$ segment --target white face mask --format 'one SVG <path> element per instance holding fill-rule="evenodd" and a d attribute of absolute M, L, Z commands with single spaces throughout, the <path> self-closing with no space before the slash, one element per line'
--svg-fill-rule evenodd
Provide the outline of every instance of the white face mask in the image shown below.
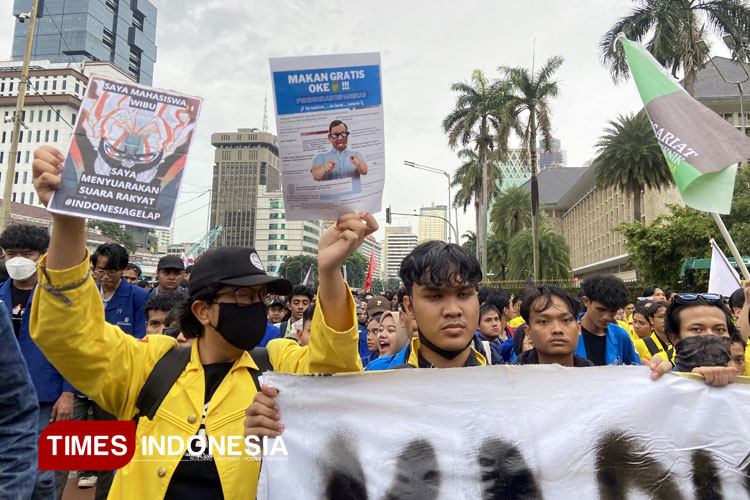
<path fill-rule="evenodd" d="M 30 259 L 23 257 L 15 257 L 6 261 L 6 270 L 11 279 L 23 281 L 31 277 L 36 271 L 36 262 Z"/>

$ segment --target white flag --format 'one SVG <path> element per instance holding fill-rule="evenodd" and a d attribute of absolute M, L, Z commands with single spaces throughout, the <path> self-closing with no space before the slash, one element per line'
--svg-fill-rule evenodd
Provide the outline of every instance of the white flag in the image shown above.
<path fill-rule="evenodd" d="M 712 252 L 708 290 L 709 293 L 713 293 L 728 297 L 741 286 L 740 277 L 714 239 L 711 239 Z"/>

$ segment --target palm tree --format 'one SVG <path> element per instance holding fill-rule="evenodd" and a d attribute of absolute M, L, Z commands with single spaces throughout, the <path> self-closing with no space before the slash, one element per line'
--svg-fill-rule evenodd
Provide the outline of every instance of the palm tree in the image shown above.
<path fill-rule="evenodd" d="M 703 36 L 704 28 L 708 25 L 717 35 L 730 34 L 736 41 L 745 40 L 750 26 L 750 9 L 743 0 L 637 0 L 638 6 L 633 9 L 629 15 L 618 20 L 602 38 L 599 47 L 603 63 L 608 66 L 612 77 L 616 82 L 626 80 L 629 75 L 627 62 L 621 44 L 615 42 L 617 35 L 622 32 L 628 39 L 642 42 L 647 35 L 652 34 L 651 39 L 645 44 L 648 51 L 676 77 L 680 69 L 684 74 L 684 87 L 689 94 L 693 96 L 696 71 L 702 66 L 707 55 L 700 50 L 697 43 Z"/>
<path fill-rule="evenodd" d="M 546 226 L 541 225 L 539 232 L 540 279 L 563 279 L 569 277 L 570 267 L 569 248 L 565 239 Z M 524 280 L 530 276 L 533 265 L 533 260 L 529 259 L 531 253 L 530 248 L 533 244 L 532 230 L 524 229 L 515 236 L 509 243 L 508 257 L 509 279 L 518 280 Z"/>
<path fill-rule="evenodd" d="M 476 225 L 474 234 L 478 233 L 480 225 L 480 201 L 482 185 L 482 164 L 478 154 L 473 149 L 465 148 L 458 151 L 458 157 L 464 161 L 454 174 L 451 185 L 458 188 L 453 201 L 454 207 L 462 208 L 465 214 L 469 205 L 474 202 Z M 488 165 L 490 181 L 490 200 L 494 197 L 497 190 L 498 180 L 503 176 L 497 162 L 495 152 L 491 151 L 488 156 Z M 474 254 L 480 259 L 480 255 L 475 250 Z"/>
<path fill-rule="evenodd" d="M 501 194 L 496 197 L 492 206 L 490 213 L 490 219 L 491 227 L 497 239 L 510 239 L 521 230 L 531 226 L 531 195 L 529 191 L 520 187 L 513 186 L 508 188 Z"/>
<path fill-rule="evenodd" d="M 674 180 L 653 131 L 649 118 L 645 111 L 636 114 L 620 115 L 616 120 L 612 120 L 597 143 L 598 154 L 593 163 L 597 187 L 602 188 L 613 187 L 633 196 L 633 216 L 635 221 L 641 222 L 641 192 L 647 188 L 660 190 L 674 184 Z"/>
<path fill-rule="evenodd" d="M 552 142 L 549 101 L 559 94 L 558 82 L 553 80 L 554 73 L 559 69 L 564 60 L 561 56 L 555 56 L 548 59 L 536 73 L 533 67 L 530 73 L 527 68 L 502 66 L 499 69 L 508 83 L 510 95 L 502 124 L 506 126 L 512 126 L 522 141 L 522 158 L 526 158 L 526 150 L 529 156 L 531 175 L 532 252 L 533 262 L 532 275 L 536 281 L 538 274 L 538 232 L 537 223 L 539 196 L 537 175 L 537 132 L 540 132 L 545 142 L 546 151 L 550 150 Z M 527 120 L 520 121 L 520 117 L 528 111 Z"/>
<path fill-rule="evenodd" d="M 467 231 L 461 236 L 467 240 L 461 246 L 467 251 L 472 254 L 476 255 L 476 234 L 472 231 Z"/>
<path fill-rule="evenodd" d="M 459 94 L 454 109 L 445 118 L 442 123 L 444 131 L 448 134 L 448 143 L 451 148 L 455 148 L 460 144 L 464 146 L 474 143 L 482 167 L 480 180 L 481 184 L 479 200 L 479 223 L 477 227 L 477 242 L 482 268 L 486 273 L 487 265 L 487 212 L 490 200 L 489 181 L 489 154 L 494 149 L 497 132 L 500 128 L 500 112 L 503 95 L 498 86 L 490 82 L 481 70 L 475 69 L 472 75 L 471 83 L 461 82 L 452 84 L 451 89 Z"/>
<path fill-rule="evenodd" d="M 489 268 L 497 278 L 503 281 L 507 279 L 509 243 L 508 239 L 502 237 L 498 237 L 497 233 L 493 232 L 488 236 L 488 260 Z"/>

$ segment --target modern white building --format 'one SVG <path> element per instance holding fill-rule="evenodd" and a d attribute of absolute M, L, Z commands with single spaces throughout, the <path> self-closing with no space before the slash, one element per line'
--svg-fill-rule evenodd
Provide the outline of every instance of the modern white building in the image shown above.
<path fill-rule="evenodd" d="M 356 250 L 361 254 L 369 261 L 370 257 L 374 253 L 375 260 L 377 265 L 373 274 L 373 278 L 380 278 L 383 274 L 383 270 L 382 247 L 371 234 L 364 238 L 362 245 Z"/>
<path fill-rule="evenodd" d="M 420 213 L 418 229 L 418 242 L 420 243 L 433 240 L 446 241 L 447 233 L 447 207 L 444 205 L 435 206 L 434 204 L 430 207 L 424 207 L 420 208 Z"/>
<path fill-rule="evenodd" d="M 173 243 L 174 239 L 174 226 L 168 230 L 156 231 L 154 232 L 158 239 L 158 253 L 163 254 L 167 253 L 167 248 Z"/>
<path fill-rule="evenodd" d="M 258 185 L 254 236 L 255 248 L 268 273 L 273 273 L 284 257 L 300 255 L 308 255 L 317 257 L 318 245 L 323 229 L 321 221 L 286 221 L 285 216 L 283 193 L 279 190 L 267 191 L 265 185 Z"/>
<path fill-rule="evenodd" d="M 51 145 L 66 153 L 89 76 L 96 74 L 133 82 L 132 77 L 108 62 L 54 63 L 47 61 L 31 61 L 25 101 L 23 123 L 20 134 L 11 200 L 19 203 L 40 206 L 32 184 L 31 164 L 34 150 L 42 145 Z M 22 61 L 0 62 L 0 149 L 0 186 L 4 186 L 12 141 L 13 125 L 22 67 Z"/>
<path fill-rule="evenodd" d="M 413 234 L 411 226 L 389 226 L 385 228 L 385 243 L 384 256 L 386 264 L 385 271 L 385 279 L 392 278 L 397 278 L 402 260 L 418 245 L 418 236 Z"/>

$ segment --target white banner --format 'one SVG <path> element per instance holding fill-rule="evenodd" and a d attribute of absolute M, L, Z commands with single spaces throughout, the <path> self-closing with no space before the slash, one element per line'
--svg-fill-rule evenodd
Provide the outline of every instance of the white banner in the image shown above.
<path fill-rule="evenodd" d="M 261 473 L 260 499 L 384 499 L 440 500 L 471 499 L 572 499 L 617 498 L 638 499 L 749 498 L 750 472 L 750 384 L 736 383 L 724 388 L 713 388 L 700 381 L 669 374 L 654 383 L 647 367 L 564 368 L 557 366 L 498 366 L 456 369 L 412 369 L 337 376 L 306 376 L 266 373 L 264 382 L 281 390 L 277 399 L 286 429 L 282 437 L 288 456 L 266 458 Z"/>

